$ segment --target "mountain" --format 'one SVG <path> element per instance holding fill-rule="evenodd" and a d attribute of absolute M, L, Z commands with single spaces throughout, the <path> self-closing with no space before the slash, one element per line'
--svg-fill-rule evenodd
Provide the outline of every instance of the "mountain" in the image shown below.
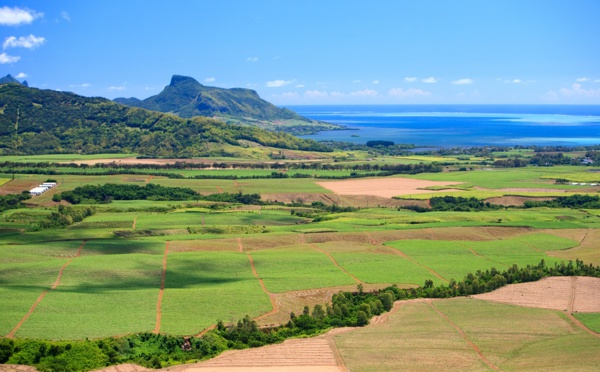
<path fill-rule="evenodd" d="M 161 93 L 143 100 L 135 98 L 117 98 L 113 101 L 122 104 L 160 112 L 171 113 L 184 118 L 199 116 L 211 117 L 226 122 L 257 126 L 265 129 L 283 131 L 295 134 L 305 134 L 325 130 L 341 129 L 340 126 L 316 121 L 303 117 L 288 109 L 278 107 L 260 98 L 256 91 L 248 89 L 238 88 L 227 89 L 215 87 L 204 86 L 194 79 L 186 76 L 174 75 L 170 83 Z"/>
<path fill-rule="evenodd" d="M 20 82 L 15 78 L 9 74 L 4 77 L 0 78 L 0 84 L 6 84 L 13 83 L 22 85 L 27 87 L 28 85 L 27 81 Z"/>
<path fill-rule="evenodd" d="M 242 145 L 255 144 L 280 148 L 319 151 L 328 151 L 327 147 L 315 141 L 300 139 L 286 133 L 266 131 L 255 127 L 233 125 L 205 117 L 181 118 L 174 115 L 127 106 L 99 97 L 88 98 L 71 93 L 30 88 L 14 83 L 0 84 L 0 155 L 17 154 L 131 152 L 154 156 L 202 156 L 238 154 Z"/>

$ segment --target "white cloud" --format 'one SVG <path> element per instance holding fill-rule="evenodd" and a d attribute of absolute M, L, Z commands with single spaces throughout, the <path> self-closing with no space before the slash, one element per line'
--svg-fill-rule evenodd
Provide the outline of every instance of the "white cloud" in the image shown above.
<path fill-rule="evenodd" d="M 30 49 L 34 49 L 45 43 L 45 37 L 37 37 L 31 34 L 28 36 L 24 36 L 17 38 L 15 36 L 11 36 L 6 38 L 3 44 L 3 49 L 19 47 Z"/>
<path fill-rule="evenodd" d="M 586 82 L 592 80 L 586 77 L 580 77 L 582 78 L 578 78 L 577 77 L 576 82 Z"/>
<path fill-rule="evenodd" d="M 331 96 L 334 97 L 344 97 L 345 95 L 345 94 L 341 92 L 337 92 L 337 91 L 335 92 L 331 92 Z"/>
<path fill-rule="evenodd" d="M 415 77 L 406 77 L 403 79 L 407 82 L 411 82 L 409 83 L 416 82 L 418 79 Z"/>
<path fill-rule="evenodd" d="M 378 84 L 381 82 L 378 80 L 374 80 L 373 79 L 372 84 Z"/>
<path fill-rule="evenodd" d="M 17 8 L 17 7 L 12 8 L 5 6 L 0 8 L 0 25 L 17 26 L 23 24 L 28 24 L 32 23 L 35 19 L 43 17 L 43 13 L 39 13 L 32 10 L 26 9 Z"/>
<path fill-rule="evenodd" d="M 7 53 L 3 53 L 1 54 L 0 55 L 0 64 L 4 64 L 13 63 L 17 62 L 20 58 L 19 56 L 12 56 L 5 54 Z"/>
<path fill-rule="evenodd" d="M 206 82 L 212 82 L 216 81 L 216 78 L 214 77 L 209 77 L 204 80 Z"/>
<path fill-rule="evenodd" d="M 513 84 L 518 84 L 522 83 L 522 80 L 520 79 L 512 79 L 514 80 L 509 80 L 506 82 L 515 83 Z"/>
<path fill-rule="evenodd" d="M 18 79 L 22 79 L 27 77 L 29 75 L 25 74 L 27 73 L 21 72 L 17 74 L 16 77 Z"/>
<path fill-rule="evenodd" d="M 388 93 L 388 95 L 395 97 L 407 98 L 408 97 L 427 96 L 431 95 L 431 93 L 427 91 L 425 91 L 421 89 L 416 89 L 410 88 L 405 90 L 401 88 L 392 88 Z"/>
<path fill-rule="evenodd" d="M 593 97 L 600 97 L 600 89 L 583 89 L 580 84 L 575 83 L 569 88 L 562 88 L 560 91 L 561 94 L 567 96 Z"/>
<path fill-rule="evenodd" d="M 464 85 L 473 84 L 473 80 L 469 78 L 464 78 L 460 79 L 457 80 L 453 81 L 452 80 L 452 84 L 459 85 Z"/>
<path fill-rule="evenodd" d="M 378 95 L 377 91 L 370 89 L 364 89 L 366 90 L 362 90 L 353 92 L 350 93 L 351 96 L 360 97 L 373 97 Z"/>
<path fill-rule="evenodd" d="M 437 83 L 437 79 L 433 77 L 430 77 L 428 78 L 420 80 L 424 83 L 428 83 L 429 84 L 433 83 Z"/>
<path fill-rule="evenodd" d="M 298 88 L 304 88 L 305 86 L 305 84 L 299 84 L 294 87 Z"/>
<path fill-rule="evenodd" d="M 353 80 L 352 83 L 360 83 L 363 81 L 359 80 Z"/>
<path fill-rule="evenodd" d="M 258 57 L 248 57 L 246 60 L 246 61 L 251 62 L 256 62 L 258 61 Z"/>
<path fill-rule="evenodd" d="M 270 81 L 266 82 L 266 86 L 269 87 L 280 87 L 291 84 L 294 81 L 288 80 L 272 80 L 274 81 Z"/>
<path fill-rule="evenodd" d="M 600 83 L 600 79 L 596 79 L 598 80 L 594 80 L 594 83 Z"/>
<path fill-rule="evenodd" d="M 80 84 L 72 84 L 68 86 L 71 88 L 86 88 L 91 86 L 91 84 L 89 83 L 84 83 Z"/>
<path fill-rule="evenodd" d="M 326 98 L 330 95 L 325 91 L 321 91 L 315 90 L 310 91 L 310 90 L 304 92 L 304 96 L 310 98 Z"/>
<path fill-rule="evenodd" d="M 61 12 L 61 18 L 65 20 L 70 22 L 71 20 L 71 19 L 69 15 L 66 11 L 62 11 L 64 12 Z"/>
<path fill-rule="evenodd" d="M 126 87 L 124 86 L 112 86 L 108 87 L 108 90 L 111 91 L 122 91 L 126 90 Z"/>

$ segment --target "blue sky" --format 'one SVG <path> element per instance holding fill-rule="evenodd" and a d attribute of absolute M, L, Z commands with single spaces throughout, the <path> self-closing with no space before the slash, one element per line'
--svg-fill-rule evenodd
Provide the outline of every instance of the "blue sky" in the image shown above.
<path fill-rule="evenodd" d="M 561 104 L 600 104 L 600 0 L 555 1 L 551 0 L 453 1 L 311 1 L 229 1 L 8 1 L 0 6 L 0 75 L 10 74 L 26 81 L 33 87 L 70 91 L 87 96 L 144 98 L 159 93 L 175 74 L 191 76 L 203 84 L 222 87 L 242 87 L 254 89 L 265 99 L 280 105 L 308 104 L 522 103 Z"/>

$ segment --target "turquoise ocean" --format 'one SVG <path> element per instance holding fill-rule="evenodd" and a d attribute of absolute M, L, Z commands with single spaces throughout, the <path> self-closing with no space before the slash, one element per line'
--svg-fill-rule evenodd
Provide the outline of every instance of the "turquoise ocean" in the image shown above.
<path fill-rule="evenodd" d="M 372 140 L 388 140 L 397 143 L 412 144 L 422 147 L 455 147 L 496 145 L 501 146 L 529 145 L 544 146 L 575 146 L 600 144 L 600 105 L 337 105 L 287 106 L 301 115 L 317 120 L 344 125 L 349 130 L 327 131 L 302 137 L 318 140 L 330 140 L 363 143 Z"/>

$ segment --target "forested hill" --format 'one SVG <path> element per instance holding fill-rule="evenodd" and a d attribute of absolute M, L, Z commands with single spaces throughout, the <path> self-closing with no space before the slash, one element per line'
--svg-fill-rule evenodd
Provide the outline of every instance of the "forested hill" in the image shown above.
<path fill-rule="evenodd" d="M 170 83 L 161 93 L 143 100 L 135 98 L 117 98 L 113 101 L 127 105 L 173 114 L 184 118 L 190 118 L 196 116 L 201 116 L 217 118 L 227 122 L 240 123 L 262 127 L 266 129 L 285 131 L 298 134 L 323 130 L 341 129 L 339 126 L 316 121 L 303 117 L 288 109 L 278 107 L 260 98 L 256 91 L 248 89 L 238 88 L 227 89 L 205 86 L 190 77 L 174 75 Z"/>
<path fill-rule="evenodd" d="M 0 154 L 19 154 L 129 152 L 159 156 L 206 156 L 220 148 L 214 144 L 240 145 L 239 140 L 249 140 L 263 145 L 281 148 L 326 151 L 326 147 L 314 141 L 300 139 L 285 133 L 271 132 L 252 127 L 233 125 L 203 117 L 184 119 L 173 115 L 122 105 L 104 98 L 89 98 L 70 93 L 29 88 L 19 84 L 10 83 L 0 85 Z"/>

